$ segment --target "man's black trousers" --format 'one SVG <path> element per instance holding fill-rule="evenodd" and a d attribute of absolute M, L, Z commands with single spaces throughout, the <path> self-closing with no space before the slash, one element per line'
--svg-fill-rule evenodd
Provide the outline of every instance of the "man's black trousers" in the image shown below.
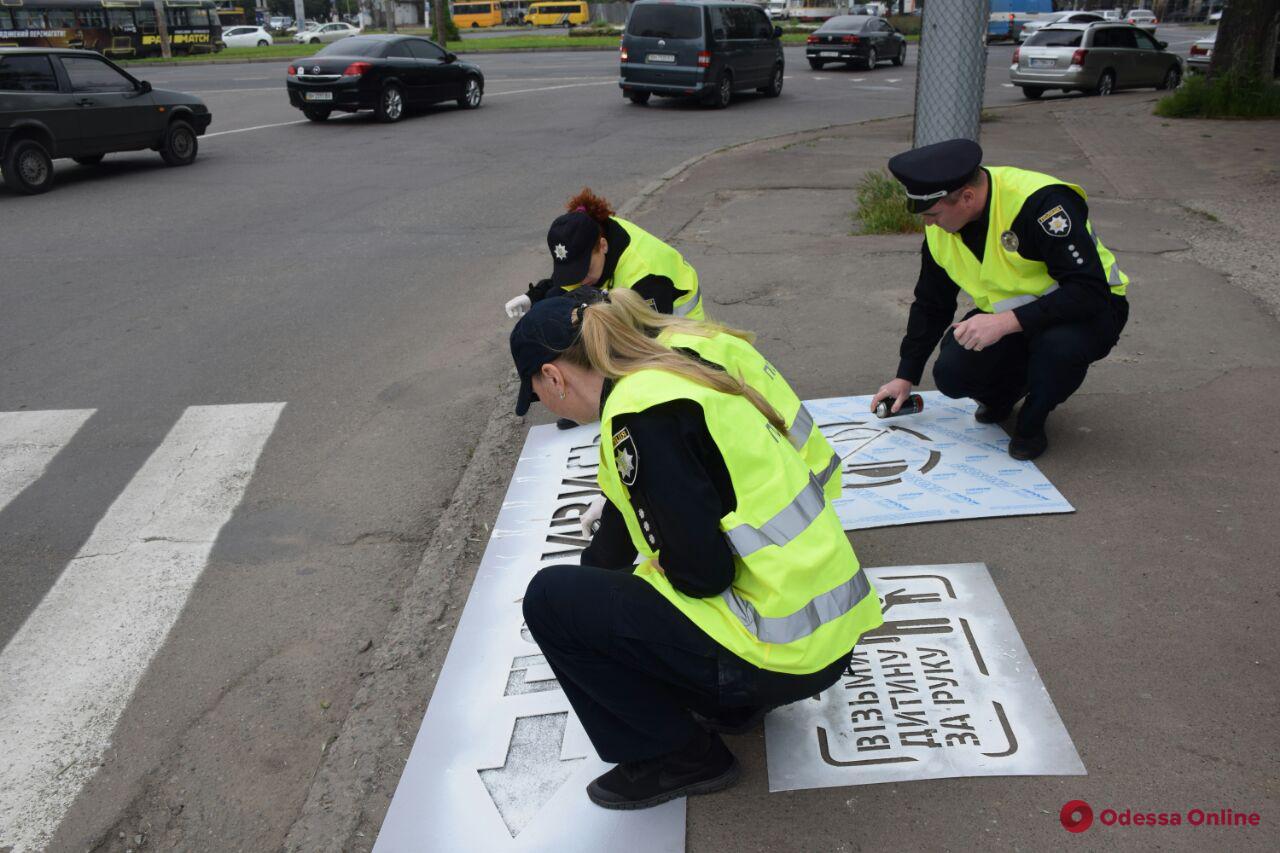
<path fill-rule="evenodd" d="M 529 583 L 522 607 L 527 624 L 602 760 L 617 763 L 655 758 L 679 750 L 702 734 L 690 711 L 709 717 L 727 710 L 780 705 L 815 695 L 835 683 L 848 663 L 845 654 L 824 669 L 810 675 L 790 675 L 759 669 L 721 647 L 648 583 L 627 570 L 608 570 L 584 566 L 562 565 L 542 569 Z"/>
<path fill-rule="evenodd" d="M 1083 382 L 1090 365 L 1106 356 L 1117 342 L 1128 316 L 1128 303 L 1124 297 L 1111 296 L 1110 310 L 1104 310 L 1088 321 L 1055 325 L 1034 333 L 1011 334 L 981 351 L 967 350 L 957 343 L 951 329 L 943 337 L 933 374 L 937 389 L 950 398 L 972 398 L 996 410 L 1009 406 L 1025 393 L 1026 399 L 1019 414 L 1016 430 L 1019 435 L 1032 436 L 1041 430 L 1049 413 L 1073 394 Z M 974 309 L 965 319 L 981 313 Z"/>

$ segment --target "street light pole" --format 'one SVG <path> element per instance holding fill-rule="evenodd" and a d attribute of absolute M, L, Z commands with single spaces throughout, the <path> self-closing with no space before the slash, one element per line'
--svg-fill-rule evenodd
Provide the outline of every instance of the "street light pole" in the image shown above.
<path fill-rule="evenodd" d="M 930 0 L 924 5 L 918 59 L 913 136 L 914 148 L 954 138 L 978 139 L 985 82 L 986 60 L 986 37 L 989 14 L 989 0 Z"/>

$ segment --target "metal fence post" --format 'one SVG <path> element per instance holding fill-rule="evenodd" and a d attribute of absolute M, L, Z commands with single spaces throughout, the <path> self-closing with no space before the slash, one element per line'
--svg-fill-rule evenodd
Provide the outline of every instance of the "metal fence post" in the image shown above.
<path fill-rule="evenodd" d="M 918 58 L 913 135 L 913 147 L 919 147 L 954 138 L 978 140 L 985 81 L 986 59 L 986 37 L 989 14 L 989 0 L 928 0 L 923 9 L 922 27 Z"/>

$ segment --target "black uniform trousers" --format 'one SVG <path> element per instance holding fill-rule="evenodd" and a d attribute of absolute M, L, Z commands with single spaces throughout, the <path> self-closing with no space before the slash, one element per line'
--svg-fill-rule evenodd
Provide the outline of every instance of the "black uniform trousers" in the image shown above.
<path fill-rule="evenodd" d="M 601 758 L 614 764 L 655 758 L 681 749 L 702 734 L 690 711 L 709 717 L 726 710 L 787 704 L 819 693 L 836 682 L 848 663 L 847 653 L 816 674 L 788 675 L 757 668 L 720 646 L 644 580 L 627 570 L 609 570 L 577 565 L 559 565 L 542 569 L 530 582 L 523 603 L 524 619 Z"/>
<path fill-rule="evenodd" d="M 944 334 L 933 372 L 935 384 L 939 391 L 950 398 L 972 398 L 995 409 L 1011 405 L 1025 393 L 1026 399 L 1019 414 L 1016 429 L 1018 434 L 1029 436 L 1041 431 L 1050 412 L 1074 393 L 1083 382 L 1090 364 L 1104 358 L 1116 343 L 1128 317 L 1128 304 L 1126 298 L 1112 295 L 1109 308 L 1086 321 L 1053 325 L 1033 333 L 1022 332 L 1009 335 L 981 351 L 967 350 L 957 343 L 951 328 Z M 981 312 L 974 309 L 964 320 Z"/>

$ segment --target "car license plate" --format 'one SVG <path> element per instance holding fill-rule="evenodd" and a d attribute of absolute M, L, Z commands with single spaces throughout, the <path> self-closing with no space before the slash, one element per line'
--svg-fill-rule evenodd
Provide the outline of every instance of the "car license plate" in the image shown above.
<path fill-rule="evenodd" d="M 840 55 L 838 51 L 822 51 L 819 55 L 823 57 L 837 57 Z"/>
<path fill-rule="evenodd" d="M 648 53 L 646 59 L 647 62 L 656 63 L 674 63 L 676 59 L 675 55 L 662 53 Z"/>
<path fill-rule="evenodd" d="M 1036 68 L 1050 68 L 1055 66 L 1055 60 L 1051 58 L 1029 58 L 1029 67 Z"/>
<path fill-rule="evenodd" d="M 333 100 L 333 92 L 306 92 L 304 98 L 306 101 L 329 101 Z"/>

